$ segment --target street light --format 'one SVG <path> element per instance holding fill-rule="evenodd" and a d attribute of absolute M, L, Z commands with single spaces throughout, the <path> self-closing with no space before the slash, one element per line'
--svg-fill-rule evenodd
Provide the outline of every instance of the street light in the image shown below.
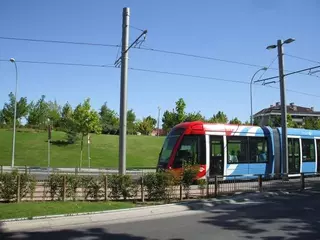
<path fill-rule="evenodd" d="M 15 155 L 15 146 L 16 130 L 16 120 L 17 104 L 17 92 L 18 76 L 17 66 L 14 58 L 10 58 L 10 62 L 14 63 L 16 72 L 16 77 L 15 94 L 15 98 L 14 115 L 14 119 L 13 134 L 12 151 L 12 161 L 11 165 L 12 169 L 14 167 Z"/>
<path fill-rule="evenodd" d="M 253 124 L 253 117 L 252 102 L 252 86 L 253 80 L 256 74 L 261 71 L 263 70 L 266 71 L 267 69 L 268 68 L 264 67 L 262 68 L 255 72 L 255 73 L 251 79 L 250 86 L 250 97 L 251 109 L 251 113 L 250 117 L 251 115 L 251 119 L 250 121 L 252 126 Z"/>
<path fill-rule="evenodd" d="M 286 106 L 285 87 L 284 73 L 283 54 L 283 44 L 287 44 L 291 43 L 295 41 L 295 39 L 291 38 L 289 38 L 282 42 L 282 40 L 277 40 L 277 45 L 269 45 L 266 49 L 270 50 L 271 49 L 278 48 L 278 52 L 279 74 L 280 86 L 281 108 L 281 118 L 282 140 L 282 158 L 284 161 L 284 170 L 283 168 L 284 173 L 288 173 L 288 152 L 287 125 L 287 110 Z"/>

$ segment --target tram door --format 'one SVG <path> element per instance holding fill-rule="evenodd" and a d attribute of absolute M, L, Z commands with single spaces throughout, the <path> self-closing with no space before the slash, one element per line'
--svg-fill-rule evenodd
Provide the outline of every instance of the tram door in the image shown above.
<path fill-rule="evenodd" d="M 288 138 L 288 173 L 291 174 L 300 173 L 300 152 L 299 139 L 297 138 Z"/>
<path fill-rule="evenodd" d="M 223 175 L 224 167 L 224 153 L 223 136 L 210 136 L 210 168 L 209 172 L 210 176 L 219 175 Z"/>
<path fill-rule="evenodd" d="M 316 140 L 317 148 L 317 172 L 320 173 L 320 139 L 318 139 Z"/>

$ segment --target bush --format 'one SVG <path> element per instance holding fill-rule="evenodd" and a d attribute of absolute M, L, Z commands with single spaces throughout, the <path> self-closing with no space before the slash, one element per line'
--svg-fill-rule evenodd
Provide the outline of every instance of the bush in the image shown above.
<path fill-rule="evenodd" d="M 181 182 L 183 186 L 183 190 L 184 188 L 186 198 L 189 198 L 190 190 L 191 186 L 194 181 L 196 177 L 198 172 L 199 172 L 199 168 L 193 164 L 185 163 L 183 166 L 182 174 L 181 178 Z"/>
<path fill-rule="evenodd" d="M 19 170 L 14 170 L 10 173 L 6 173 L 0 174 L 0 198 L 7 202 L 13 201 L 17 201 L 18 195 L 17 197 L 18 187 L 18 177 L 20 177 L 20 200 L 25 197 L 29 194 L 31 195 L 32 200 L 36 184 L 35 178 L 28 174 L 21 174 L 17 171 Z"/>
<path fill-rule="evenodd" d="M 57 173 L 52 173 L 54 174 L 50 174 L 46 183 L 45 184 L 45 188 L 49 188 L 49 190 L 45 192 L 45 196 L 48 191 L 50 194 L 51 200 L 54 200 L 56 196 L 59 199 L 57 200 L 61 200 L 63 196 L 63 175 L 61 175 Z"/>
<path fill-rule="evenodd" d="M 148 196 L 148 200 L 170 200 L 171 195 L 172 191 L 170 191 L 176 182 L 174 176 L 169 172 L 158 172 L 154 173 L 149 173 L 144 176 L 144 185 L 147 191 Z"/>
<path fill-rule="evenodd" d="M 136 197 L 138 191 L 136 186 L 133 184 L 132 179 L 130 175 L 119 175 L 113 174 L 115 175 L 109 175 L 108 180 L 108 186 L 111 188 L 110 197 L 117 200 L 122 196 L 123 196 L 124 200 L 125 200 L 130 197 L 134 196 Z"/>
<path fill-rule="evenodd" d="M 88 200 L 89 197 L 97 201 L 98 200 L 103 197 L 104 193 L 104 190 L 101 189 L 104 187 L 104 180 L 105 176 L 103 175 L 98 176 L 100 177 L 88 176 L 83 176 L 81 179 L 81 185 L 84 189 L 85 196 L 85 200 Z"/>

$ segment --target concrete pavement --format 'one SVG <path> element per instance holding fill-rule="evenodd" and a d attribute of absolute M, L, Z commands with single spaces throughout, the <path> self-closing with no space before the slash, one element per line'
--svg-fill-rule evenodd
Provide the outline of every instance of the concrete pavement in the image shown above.
<path fill-rule="evenodd" d="M 184 211 L 188 213 L 180 216 L 175 213 L 170 218 L 169 214 L 163 218 L 152 219 L 144 218 L 138 218 L 133 221 L 119 223 L 111 221 L 107 222 L 103 218 L 93 224 L 66 226 L 54 228 L 44 226 L 37 229 L 22 230 L 13 232 L 6 232 L 2 234 L 2 239 L 41 240 L 65 239 L 72 240 L 78 239 L 83 240 L 113 239 L 130 240 L 136 240 L 151 239 L 155 240 L 224 239 L 263 239 L 267 240 L 280 239 L 320 239 L 320 192 L 311 191 L 307 191 L 302 193 L 283 194 L 276 196 L 269 195 L 264 197 L 264 201 L 254 204 L 245 204 L 235 207 L 228 205 L 222 205 L 219 207 L 211 207 L 193 210 L 190 208 Z"/>
<path fill-rule="evenodd" d="M 142 207 L 133 208 L 90 213 L 81 213 L 61 215 L 44 216 L 34 217 L 31 221 L 25 218 L 17 219 L 8 219 L 2 222 L 2 228 L 7 231 L 30 230 L 40 228 L 48 228 L 53 229 L 82 224 L 86 225 L 91 224 L 96 224 L 100 222 L 109 223 L 117 223 L 134 222 L 140 219 L 150 219 L 168 217 L 172 217 L 172 216 L 193 214 L 197 211 L 206 211 L 210 210 L 214 207 L 218 207 L 224 205 L 231 205 L 232 207 L 239 206 L 246 204 L 258 204 L 262 202 L 264 198 L 272 196 L 284 195 L 289 193 L 281 192 L 283 193 L 267 193 L 261 194 L 255 193 L 245 194 L 241 194 L 237 196 L 197 200 L 191 200 L 177 203 Z"/>

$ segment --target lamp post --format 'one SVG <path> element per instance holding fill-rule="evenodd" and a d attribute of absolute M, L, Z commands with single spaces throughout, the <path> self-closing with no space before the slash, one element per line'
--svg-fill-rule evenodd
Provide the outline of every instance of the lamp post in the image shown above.
<path fill-rule="evenodd" d="M 287 110 L 286 106 L 285 85 L 284 73 L 283 54 L 283 44 L 287 44 L 291 43 L 295 41 L 296 40 L 292 38 L 288 38 L 288 39 L 282 42 L 282 40 L 277 40 L 277 45 L 269 45 L 266 49 L 270 50 L 271 49 L 277 48 L 278 50 L 278 55 L 279 73 L 280 87 L 281 109 L 281 118 L 282 140 L 282 159 L 284 160 L 283 171 L 284 173 L 288 173 L 288 149 L 287 144 L 288 146 L 287 131 Z"/>
<path fill-rule="evenodd" d="M 251 116 L 250 114 L 251 119 L 250 121 L 252 126 L 253 124 L 253 116 L 252 101 L 252 86 L 253 80 L 256 74 L 261 71 L 263 70 L 265 71 L 268 69 L 265 67 L 262 68 L 256 71 L 254 75 L 252 76 L 250 84 L 250 95 L 251 111 Z"/>
<path fill-rule="evenodd" d="M 14 117 L 13 134 L 12 151 L 12 161 L 11 165 L 12 169 L 14 167 L 15 157 L 15 151 L 16 133 L 16 121 L 17 103 L 17 91 L 18 79 L 18 75 L 17 66 L 14 58 L 10 58 L 10 62 L 14 63 L 15 67 L 16 75 L 15 95 L 14 112 Z"/>

